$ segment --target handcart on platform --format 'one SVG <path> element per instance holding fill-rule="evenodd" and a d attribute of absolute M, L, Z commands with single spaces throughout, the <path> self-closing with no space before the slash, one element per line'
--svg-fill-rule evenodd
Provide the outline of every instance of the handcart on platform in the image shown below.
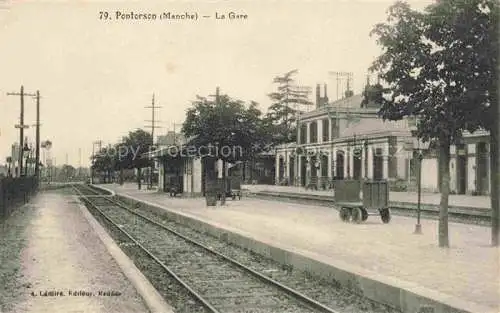
<path fill-rule="evenodd" d="M 235 200 L 237 196 L 239 201 L 240 199 L 241 201 L 241 178 L 237 177 L 228 177 L 226 178 L 225 191 L 225 196 L 228 197 L 232 198 L 232 200 Z M 220 186 L 221 184 L 220 190 L 222 190 L 222 178 L 220 181 Z M 219 200 L 220 199 L 222 195 L 221 191 L 218 195 Z"/>
<path fill-rule="evenodd" d="M 175 197 L 178 195 L 176 194 L 181 194 L 183 193 L 182 182 L 182 178 L 178 176 L 169 176 L 171 177 L 167 177 L 165 184 L 165 191 L 169 192 L 169 193 L 171 197 Z"/>
<path fill-rule="evenodd" d="M 389 187 L 388 182 L 384 180 L 376 181 L 342 180 L 338 180 L 334 182 L 335 187 L 334 192 L 335 206 L 340 207 L 339 214 L 341 220 L 345 222 L 361 223 L 367 220 L 369 215 L 379 215 L 383 223 L 389 223 L 391 218 L 389 206 Z M 361 185 L 363 195 L 361 200 L 360 193 Z"/>

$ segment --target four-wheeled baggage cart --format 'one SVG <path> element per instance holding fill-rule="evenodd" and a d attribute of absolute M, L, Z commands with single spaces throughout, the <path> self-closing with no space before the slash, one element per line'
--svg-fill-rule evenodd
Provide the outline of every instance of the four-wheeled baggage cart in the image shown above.
<path fill-rule="evenodd" d="M 232 200 L 235 200 L 237 196 L 239 201 L 240 199 L 241 201 L 241 179 L 238 177 L 233 177 L 229 176 L 231 177 L 226 177 L 225 191 L 225 196 L 228 197 L 232 198 Z M 219 188 L 218 197 L 219 201 L 222 196 L 223 185 L 223 181 L 222 179 L 218 179 Z"/>
<path fill-rule="evenodd" d="M 339 215 L 342 221 L 349 222 L 360 223 L 367 220 L 369 215 L 379 215 L 383 223 L 389 223 L 391 218 L 388 204 L 389 194 L 389 187 L 388 182 L 384 180 L 378 181 L 367 181 L 361 182 L 358 180 L 339 180 L 334 182 L 335 189 L 334 194 L 336 208 L 340 206 Z M 360 196 L 360 188 L 362 186 L 362 200 Z"/>
<path fill-rule="evenodd" d="M 226 196 L 228 196 L 232 198 L 232 200 L 235 200 L 237 196 L 239 201 L 240 199 L 241 201 L 241 179 L 238 177 L 229 177 L 228 182 L 229 187 L 227 187 L 227 191 Z"/>

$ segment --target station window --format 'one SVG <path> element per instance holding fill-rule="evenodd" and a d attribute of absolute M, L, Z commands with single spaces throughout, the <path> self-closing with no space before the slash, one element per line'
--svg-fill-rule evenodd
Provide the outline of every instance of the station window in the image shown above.
<path fill-rule="evenodd" d="M 310 128 L 310 143 L 317 143 L 318 139 L 318 126 L 316 121 L 312 122 L 311 121 Z"/>
<path fill-rule="evenodd" d="M 307 126 L 305 123 L 301 125 L 300 130 L 300 144 L 306 144 L 307 136 Z"/>
<path fill-rule="evenodd" d="M 338 120 L 334 118 L 332 119 L 331 120 L 331 127 L 332 139 L 338 138 L 339 136 L 339 131 Z"/>
<path fill-rule="evenodd" d="M 325 142 L 329 141 L 329 130 L 330 132 L 329 119 L 327 118 L 322 120 L 322 141 Z"/>

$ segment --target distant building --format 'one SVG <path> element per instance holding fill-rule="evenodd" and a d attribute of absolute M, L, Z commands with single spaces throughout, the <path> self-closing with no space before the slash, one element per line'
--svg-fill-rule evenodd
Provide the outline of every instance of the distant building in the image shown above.
<path fill-rule="evenodd" d="M 415 120 L 407 118 L 397 121 L 384 121 L 378 115 L 381 93 L 379 86 L 367 86 L 363 94 L 352 95 L 352 92 L 346 93 L 346 97 L 329 103 L 325 85 L 323 96 L 318 84 L 316 91 L 316 104 L 314 110 L 300 114 L 297 120 L 298 134 L 296 141 L 281 145 L 271 152 L 260 154 L 253 162 L 245 162 L 229 166 L 228 173 L 239 175 L 248 183 L 270 183 L 300 186 L 314 185 L 320 188 L 329 188 L 334 180 L 352 179 L 357 180 L 388 180 L 393 191 L 416 190 L 416 184 L 418 159 L 414 153 L 420 144 L 413 135 L 415 128 Z M 159 190 L 167 191 L 172 186 L 176 186 L 186 194 L 199 195 L 204 194 L 207 169 L 207 164 L 203 157 L 182 155 L 180 147 L 187 140 L 170 132 L 158 140 L 160 148 L 145 157 L 155 158 Z M 450 177 L 450 189 L 452 193 L 486 195 L 490 193 L 489 134 L 483 130 L 472 134 L 464 133 L 463 141 L 451 146 Z M 441 176 L 438 169 L 438 153 L 434 146 L 428 146 L 424 152 L 422 163 L 422 190 L 438 192 L 440 188 Z M 222 175 L 220 164 L 216 162 L 215 166 L 218 178 Z"/>
<path fill-rule="evenodd" d="M 8 176 L 8 167 L 6 166 L 0 165 L 0 177 L 4 177 Z"/>
<path fill-rule="evenodd" d="M 372 93 L 370 98 L 359 94 L 326 104 L 322 97 L 316 95 L 316 109 L 300 115 L 298 123 L 299 133 L 297 141 L 279 146 L 276 151 L 275 168 L 276 184 L 287 184 L 300 186 L 315 185 L 320 188 L 329 186 L 333 179 L 387 179 L 393 187 L 397 184 L 404 184 L 409 191 L 415 189 L 417 172 L 416 168 L 417 160 L 412 153 L 418 146 L 417 139 L 411 135 L 415 127 L 414 119 L 406 119 L 395 121 L 384 121 L 377 115 L 380 105 L 375 101 L 380 95 L 376 88 L 368 85 L 367 89 Z M 451 193 L 464 194 L 489 194 L 489 155 L 488 133 L 483 131 L 472 134 L 464 133 L 464 142 L 451 146 L 450 177 Z M 431 146 L 424 155 L 422 163 L 422 189 L 430 191 L 439 191 L 441 178 L 438 168 L 438 153 Z M 319 86 L 315 92 L 319 93 Z"/>
<path fill-rule="evenodd" d="M 182 133 L 177 133 L 172 131 L 168 131 L 166 135 L 161 135 L 157 137 L 157 145 L 160 147 L 165 147 L 178 144 L 181 145 L 186 143 L 186 139 L 183 135 Z"/>
<path fill-rule="evenodd" d="M 19 176 L 18 170 L 20 151 L 20 146 L 17 142 L 11 145 L 11 162 L 12 160 L 11 167 L 11 173 L 13 177 L 15 177 Z"/>

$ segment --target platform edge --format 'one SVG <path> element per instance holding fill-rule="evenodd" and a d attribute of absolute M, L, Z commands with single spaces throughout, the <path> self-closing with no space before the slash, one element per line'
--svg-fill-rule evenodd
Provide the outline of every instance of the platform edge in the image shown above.
<path fill-rule="evenodd" d="M 81 211 L 100 239 L 105 246 L 107 251 L 113 258 L 129 281 L 133 284 L 134 287 L 142 298 L 145 304 L 151 313 L 175 313 L 171 306 L 167 303 L 149 281 L 135 265 L 132 261 L 118 246 L 110 236 L 100 224 L 92 215 L 85 206 L 85 205 L 78 201 L 78 205 Z M 76 195 L 75 198 L 79 199 Z"/>
<path fill-rule="evenodd" d="M 154 203 L 150 202 L 125 194 L 116 195 L 137 202 L 142 202 L 150 207 L 162 210 L 174 216 L 176 221 L 183 222 L 189 221 L 191 226 L 195 226 L 217 236 L 223 236 L 232 243 L 263 255 L 281 263 L 286 262 L 300 269 L 309 268 L 319 268 L 319 274 L 325 274 L 323 270 L 329 272 L 330 276 L 339 277 L 343 285 L 347 281 L 349 285 L 353 283 L 359 287 L 367 298 L 391 306 L 408 313 L 418 312 L 421 306 L 432 305 L 435 309 L 435 313 L 446 313 L 459 311 L 470 313 L 499 313 L 494 308 L 467 301 L 413 284 L 396 278 L 391 278 L 380 275 L 358 274 L 366 270 L 353 270 L 354 266 L 326 263 L 311 257 L 309 253 L 298 252 L 256 239 L 228 227 L 218 226 L 215 222 L 205 220 L 199 217 Z M 365 290 L 365 286 L 371 286 L 370 290 Z"/>

